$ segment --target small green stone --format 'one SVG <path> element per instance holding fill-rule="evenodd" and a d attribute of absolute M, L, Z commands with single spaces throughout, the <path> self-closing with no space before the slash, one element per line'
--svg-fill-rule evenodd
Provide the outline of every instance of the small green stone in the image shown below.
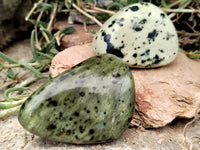
<path fill-rule="evenodd" d="M 95 56 L 85 61 L 66 71 L 43 86 L 36 91 L 22 106 L 18 116 L 19 121 L 23 127 L 32 133 L 44 138 L 51 140 L 69 143 L 82 144 L 103 143 L 118 138 L 127 128 L 132 117 L 135 103 L 135 96 L 134 79 L 129 69 L 122 61 L 122 60 L 111 54 L 102 54 L 104 55 Z"/>

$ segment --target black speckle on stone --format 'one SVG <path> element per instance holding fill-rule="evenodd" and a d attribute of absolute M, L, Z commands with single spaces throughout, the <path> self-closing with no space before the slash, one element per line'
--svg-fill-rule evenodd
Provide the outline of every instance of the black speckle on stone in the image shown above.
<path fill-rule="evenodd" d="M 94 138 L 94 136 L 91 136 L 90 140 L 91 142 Z"/>
<path fill-rule="evenodd" d="M 90 129 L 89 132 L 90 134 L 94 134 L 96 132 L 92 129 Z"/>
<path fill-rule="evenodd" d="M 134 64 L 133 65 L 133 66 L 137 66 L 139 64 L 136 63 Z"/>
<path fill-rule="evenodd" d="M 143 26 L 139 27 L 141 26 L 136 26 L 131 29 L 135 30 L 137 32 L 142 31 L 144 27 Z"/>
<path fill-rule="evenodd" d="M 57 101 L 53 100 L 49 101 L 50 102 L 46 105 L 49 107 L 50 106 L 55 106 L 56 108 L 57 104 Z"/>
<path fill-rule="evenodd" d="M 127 9 L 124 11 L 127 12 L 129 10 Z"/>
<path fill-rule="evenodd" d="M 133 6 L 129 8 L 131 9 L 130 10 L 134 12 L 139 10 L 139 7 L 137 6 Z"/>
<path fill-rule="evenodd" d="M 165 50 L 159 49 L 159 50 L 162 54 L 164 51 Z"/>
<path fill-rule="evenodd" d="M 78 140 L 80 140 L 78 136 L 79 135 L 75 135 L 75 139 Z"/>
<path fill-rule="evenodd" d="M 137 53 L 133 53 L 135 54 L 131 55 L 135 58 L 137 58 Z"/>
<path fill-rule="evenodd" d="M 102 57 L 99 55 L 95 57 L 98 58 L 100 59 Z"/>
<path fill-rule="evenodd" d="M 79 112 L 74 112 L 74 116 L 78 117 L 79 116 Z"/>
<path fill-rule="evenodd" d="M 112 29 L 112 32 L 115 32 L 115 29 Z"/>
<path fill-rule="evenodd" d="M 147 61 L 151 61 L 153 59 L 148 58 Z"/>
<path fill-rule="evenodd" d="M 165 18 L 165 14 L 163 13 L 160 14 L 160 15 L 163 20 Z"/>
<path fill-rule="evenodd" d="M 101 35 L 102 35 L 102 37 L 106 35 L 107 34 L 103 31 Z"/>
<path fill-rule="evenodd" d="M 57 126 L 53 124 L 50 124 L 50 125 L 45 128 L 48 130 L 48 131 L 56 129 Z"/>
<path fill-rule="evenodd" d="M 113 59 L 111 58 L 109 58 L 109 61 L 113 61 Z"/>
<path fill-rule="evenodd" d="M 85 93 L 83 92 L 81 92 L 79 93 L 81 97 L 84 97 L 85 95 Z"/>
<path fill-rule="evenodd" d="M 125 61 L 128 63 L 129 61 L 130 60 Z"/>
<path fill-rule="evenodd" d="M 114 48 L 107 50 L 107 52 L 112 54 L 118 57 L 123 58 L 124 57 L 123 53 L 119 50 Z"/>
<path fill-rule="evenodd" d="M 158 58 L 160 57 L 156 54 L 153 58 L 154 61 L 153 64 L 158 64 L 164 60 L 166 58 Z"/>
<path fill-rule="evenodd" d="M 85 111 L 89 114 L 90 112 L 90 110 Z"/>
<path fill-rule="evenodd" d="M 119 50 L 121 49 L 125 46 L 122 45 L 122 46 L 118 48 L 114 48 L 111 42 L 110 43 L 111 35 L 110 34 L 106 34 L 104 37 L 104 41 L 106 42 L 107 46 L 107 51 L 106 49 L 107 53 L 108 53 L 112 54 L 118 57 L 123 58 L 124 56 L 122 52 Z"/>
<path fill-rule="evenodd" d="M 82 127 L 84 126 L 79 126 L 79 130 L 81 134 L 82 133 L 86 130 Z"/>
<path fill-rule="evenodd" d="M 121 77 L 120 76 L 120 74 L 119 73 L 111 75 L 115 78 Z"/>
<path fill-rule="evenodd" d="M 144 24 L 148 21 L 146 19 L 142 19 L 139 23 L 142 24 Z"/>
<path fill-rule="evenodd" d="M 121 27 L 123 26 L 123 21 L 126 19 L 122 18 L 116 23 Z"/>
<path fill-rule="evenodd" d="M 175 51 L 173 54 L 174 55 L 176 55 Z"/>
<path fill-rule="evenodd" d="M 148 14 L 149 18 L 151 16 L 151 12 L 149 12 Z"/>
<path fill-rule="evenodd" d="M 69 120 L 72 121 L 73 119 L 74 118 L 70 117 Z"/>
<path fill-rule="evenodd" d="M 63 114 L 61 111 L 59 114 L 59 118 L 60 118 L 64 115 Z"/>
<path fill-rule="evenodd" d="M 71 130 L 67 130 L 66 133 L 66 135 L 71 135 Z"/>
<path fill-rule="evenodd" d="M 150 49 L 147 49 L 143 54 L 142 52 L 141 56 L 148 56 L 150 52 Z"/>
<path fill-rule="evenodd" d="M 146 60 L 142 60 L 141 62 L 142 64 L 146 62 Z"/>
<path fill-rule="evenodd" d="M 109 26 L 108 24 L 108 28 L 110 28 L 114 25 L 116 21 L 114 19 Z"/>
<path fill-rule="evenodd" d="M 50 96 L 49 99 L 48 97 L 46 101 L 51 101 L 52 99 Z M 48 96 L 50 95 L 52 94 L 48 94 Z"/>
<path fill-rule="evenodd" d="M 147 34 L 149 35 L 146 37 L 150 39 L 148 40 L 152 40 L 155 41 L 155 37 L 159 36 L 158 35 L 158 33 L 155 29 L 151 32 Z"/>
<path fill-rule="evenodd" d="M 59 81 L 62 81 L 69 77 L 69 74 L 64 74 L 66 75 L 62 75 L 59 79 Z"/>

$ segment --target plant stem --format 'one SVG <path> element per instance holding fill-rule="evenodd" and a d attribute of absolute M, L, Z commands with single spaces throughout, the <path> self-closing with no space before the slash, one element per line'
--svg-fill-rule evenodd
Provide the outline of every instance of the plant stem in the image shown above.
<path fill-rule="evenodd" d="M 90 19 L 95 22 L 100 26 L 102 26 L 101 22 L 100 22 L 93 16 L 92 16 L 81 9 L 76 5 L 77 4 L 72 3 L 72 6 L 78 11 Z"/>
<path fill-rule="evenodd" d="M 22 103 L 26 101 L 27 98 L 25 98 L 23 99 L 18 101 L 6 102 L 0 102 L 0 108 L 3 109 L 7 109 L 15 107 L 22 104 Z"/>
<path fill-rule="evenodd" d="M 49 31 L 51 31 L 51 26 L 52 28 L 53 21 L 56 15 L 57 8 L 57 4 L 56 2 L 53 6 L 53 10 L 51 14 L 49 23 L 47 29 Z"/>
<path fill-rule="evenodd" d="M 0 118 L 2 118 L 13 114 L 18 112 L 19 111 L 21 106 L 17 106 L 9 109 L 3 110 L 0 111 Z"/>
<path fill-rule="evenodd" d="M 27 15 L 25 18 L 26 21 L 29 20 L 30 16 L 32 15 L 34 11 L 38 6 L 39 4 L 43 2 L 43 0 L 41 0 L 36 3 L 34 5 L 31 10 Z"/>
<path fill-rule="evenodd" d="M 9 102 L 14 101 L 12 99 L 8 97 L 9 93 L 10 93 L 14 91 L 22 91 L 28 88 L 26 87 L 13 87 L 15 88 L 11 88 L 5 91 L 4 94 L 4 99 Z"/>
<path fill-rule="evenodd" d="M 3 64 L 3 66 L 2 64 L 3 68 L 7 69 L 8 68 L 12 68 L 21 67 L 21 64 Z M 39 62 L 35 62 L 33 63 L 26 63 L 29 65 L 33 67 L 36 66 L 40 65 Z"/>
<path fill-rule="evenodd" d="M 92 9 L 99 11 L 110 14 L 110 15 L 114 15 L 116 13 L 113 11 L 111 11 L 103 9 L 96 7 L 95 7 Z"/>
<path fill-rule="evenodd" d="M 0 57 L 6 61 L 12 64 L 19 64 L 19 62 L 12 58 L 6 55 L 0 51 Z"/>
<path fill-rule="evenodd" d="M 187 36 L 198 36 L 196 37 L 200 36 L 200 32 L 194 33 L 190 33 L 183 31 L 177 31 L 178 34 L 186 35 Z"/>
<path fill-rule="evenodd" d="M 174 9 L 162 8 L 163 11 L 168 12 L 181 13 L 200 13 L 200 10 L 186 9 Z"/>

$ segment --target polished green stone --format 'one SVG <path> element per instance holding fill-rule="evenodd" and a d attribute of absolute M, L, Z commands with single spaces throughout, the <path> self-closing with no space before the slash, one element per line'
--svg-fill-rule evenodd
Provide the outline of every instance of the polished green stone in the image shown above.
<path fill-rule="evenodd" d="M 132 118 L 135 102 L 135 96 L 134 79 L 129 69 L 122 61 L 122 60 L 111 54 L 102 54 L 104 55 L 95 56 L 79 64 L 63 73 L 37 90 L 22 106 L 18 115 L 18 120 L 23 127 L 32 133 L 44 138 L 51 140 L 69 143 L 82 144 L 103 143 L 117 138 L 126 130 Z"/>

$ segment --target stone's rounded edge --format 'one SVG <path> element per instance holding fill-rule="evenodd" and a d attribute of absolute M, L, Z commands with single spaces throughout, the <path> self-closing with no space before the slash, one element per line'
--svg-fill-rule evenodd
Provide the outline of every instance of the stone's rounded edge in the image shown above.
<path fill-rule="evenodd" d="M 75 65 L 76 65 L 81 62 L 93 56 L 95 56 L 95 53 L 92 48 L 92 43 L 88 43 L 83 45 L 78 45 L 67 48 L 57 54 L 53 59 L 51 63 L 50 69 L 49 70 L 52 77 L 55 77 L 66 70 L 69 69 Z"/>
<path fill-rule="evenodd" d="M 32 98 L 25 102 L 21 108 L 18 117 L 19 121 L 22 126 L 30 132 L 44 138 L 54 141 L 77 144 L 87 144 L 104 143 L 113 140 L 117 139 L 128 127 L 128 125 L 131 120 L 133 113 L 133 99 L 134 93 L 129 93 L 134 91 L 134 80 L 127 65 L 119 58 L 111 54 L 104 54 L 95 56 L 86 60 L 70 69 L 64 72 L 52 80 L 52 82 L 60 81 L 68 83 L 69 82 L 73 82 L 77 84 L 79 79 L 75 82 L 73 78 L 69 79 L 68 82 L 64 81 L 68 78 L 68 74 L 72 74 L 73 70 L 76 73 L 72 75 L 78 74 L 75 69 L 85 66 L 88 70 L 87 62 L 90 61 L 90 64 L 96 64 L 100 63 L 94 59 L 106 58 L 107 61 L 112 61 L 112 63 L 104 62 L 105 59 L 101 61 L 107 69 L 103 69 L 104 74 L 109 78 L 106 79 L 103 75 L 103 79 L 105 79 L 107 85 L 111 89 L 110 92 L 114 96 L 108 96 L 110 102 L 113 103 L 109 109 L 111 113 L 109 118 L 115 115 L 116 123 L 109 119 L 108 125 L 112 128 L 108 129 L 102 132 L 105 134 L 111 134 L 96 140 L 91 139 L 96 137 L 90 137 L 84 136 L 81 140 L 81 136 L 74 134 L 71 139 L 63 138 L 59 138 L 60 134 L 62 135 L 63 130 L 66 134 L 73 134 L 72 130 L 70 131 L 65 131 L 66 128 L 59 130 L 57 133 L 58 125 L 54 124 L 57 121 L 55 120 L 51 123 L 49 122 L 42 127 L 40 126 L 47 121 L 45 119 L 50 120 L 51 117 L 48 119 L 48 117 L 42 118 L 43 114 L 54 116 L 56 111 L 56 110 L 50 113 L 46 113 L 48 109 L 53 106 L 57 107 L 60 101 L 59 99 L 56 103 L 54 98 L 50 98 L 46 99 L 43 96 L 51 95 L 52 91 L 48 94 L 46 94 L 50 91 L 42 92 L 48 89 L 48 84 L 36 91 Z M 34 103 L 38 103 L 39 99 L 43 99 L 42 102 L 35 106 L 34 110 L 31 108 L 32 106 L 30 101 L 34 101 Z M 39 126 L 42 132 L 45 129 L 51 130 L 54 129 L 56 130 L 50 133 L 39 132 L 38 128 Z M 127 101 L 124 100 L 127 105 L 122 105 L 118 98 L 122 100 L 121 97 L 125 99 L 127 98 Z M 75 91 L 80 92 L 80 98 L 89 94 L 87 93 L 81 94 L 80 89 Z M 132 104 L 129 110 L 125 109 L 122 109 L 122 107 L 127 107 L 130 102 Z M 93 134 L 95 130 L 95 127 L 93 132 L 90 128 L 87 132 Z M 81 69 L 79 76 L 84 75 L 84 73 Z M 101 72 L 101 69 L 95 69 L 96 72 Z M 107 107 L 106 102 L 101 106 Z M 119 67 L 112 69 L 113 65 Z M 45 111 L 40 110 L 45 106 Z M 118 88 L 115 91 L 113 85 Z M 103 128 L 99 124 L 97 128 Z M 37 119 L 33 120 L 35 114 Z M 105 73 L 106 70 L 111 73 Z M 126 87 L 125 89 L 121 89 L 121 87 Z M 55 87 L 54 91 L 59 88 Z M 90 104 L 86 103 L 89 108 Z M 92 82 L 92 78 L 88 79 Z M 52 86 L 60 83 L 55 84 L 51 84 Z M 107 100 L 102 97 L 104 101 Z M 102 84 L 98 84 L 99 87 Z M 106 92 L 107 94 L 107 90 L 103 90 Z M 59 109 L 60 112 L 63 109 Z M 69 108 L 67 112 L 70 112 Z M 40 97 L 37 95 L 41 94 Z M 121 117 L 122 120 L 120 120 L 120 115 Z M 47 105 L 52 105 L 48 107 Z M 77 116 L 79 114 L 74 114 Z M 111 64 L 112 66 L 107 65 Z M 72 91 L 69 93 L 73 93 Z M 58 97 L 62 97 L 61 95 Z M 48 103 L 45 101 L 49 101 Z M 48 124 L 48 128 L 46 127 Z"/>
<path fill-rule="evenodd" d="M 133 68 L 154 68 L 164 66 L 172 62 L 176 58 L 178 50 L 178 39 L 176 31 L 174 26 L 172 22 L 162 10 L 156 6 L 150 3 L 136 3 L 131 5 L 124 8 L 114 15 L 108 20 L 106 21 L 96 34 L 93 39 L 93 47 L 97 54 L 104 53 L 112 53 L 117 56 L 121 58 L 127 65 Z M 132 14 L 127 16 L 123 15 L 128 12 Z M 145 37 L 147 38 L 141 41 L 141 37 Z M 127 28 L 124 30 L 120 30 L 120 28 Z M 131 38 L 134 42 L 129 42 Z M 130 18 L 134 16 L 135 12 L 135 18 Z M 130 35 L 135 33 L 132 37 Z M 127 38 L 124 36 L 126 34 Z M 121 41 L 123 43 L 120 45 Z M 144 11 L 147 9 L 147 12 Z M 134 23 L 134 19 L 136 20 Z"/>

